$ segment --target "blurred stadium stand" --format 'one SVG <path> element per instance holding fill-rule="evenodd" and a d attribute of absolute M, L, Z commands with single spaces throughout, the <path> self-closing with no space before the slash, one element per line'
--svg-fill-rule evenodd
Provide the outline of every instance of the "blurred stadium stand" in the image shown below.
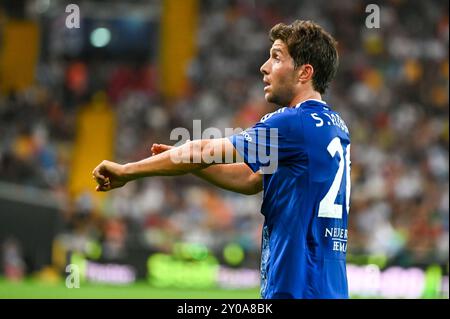
<path fill-rule="evenodd" d="M 249 127 L 275 108 L 264 101 L 262 78 L 258 69 L 268 56 L 268 32 L 275 23 L 297 19 L 312 19 L 323 25 L 339 41 L 340 67 L 336 78 L 324 99 L 343 115 L 352 133 L 352 201 L 349 229 L 348 261 L 351 266 L 372 264 L 384 270 L 395 265 L 404 268 L 417 267 L 429 274 L 429 266 L 437 266 L 440 273 L 448 276 L 449 258 L 449 109 L 448 1 L 377 1 L 381 9 L 381 29 L 367 29 L 365 8 L 369 1 L 356 0 L 276 1 L 221 0 L 183 1 L 185 15 L 180 15 L 175 1 L 78 1 L 81 12 L 81 29 L 65 29 L 67 2 L 50 0 L 2 1 L 0 5 L 0 244 L 3 248 L 1 271 L 5 277 L 47 273 L 62 276 L 71 252 L 95 262 L 133 265 L 139 279 L 148 276 L 147 258 L 154 253 L 171 254 L 182 243 L 192 243 L 190 259 L 210 253 L 221 264 L 234 269 L 258 269 L 262 217 L 259 213 L 261 195 L 246 197 L 217 189 L 191 176 L 140 180 L 108 195 L 95 194 L 91 171 L 104 156 L 122 162 L 133 161 L 150 155 L 150 146 L 155 142 L 174 144 L 168 137 L 174 127 L 192 128 L 194 119 L 202 119 L 202 128 Z M 94 39 L 97 28 L 105 28 L 98 34 L 100 44 Z"/>

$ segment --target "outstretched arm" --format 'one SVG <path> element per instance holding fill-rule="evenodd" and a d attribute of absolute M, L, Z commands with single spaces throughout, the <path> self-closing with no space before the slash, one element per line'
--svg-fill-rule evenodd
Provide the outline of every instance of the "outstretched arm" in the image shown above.
<path fill-rule="evenodd" d="M 191 173 L 214 185 L 227 190 L 248 195 L 252 195 L 259 192 L 263 189 L 262 180 L 262 175 L 258 173 L 254 173 L 245 163 L 235 163 L 231 164 L 219 164 L 210 166 L 206 168 L 196 170 Z M 174 147 L 172 146 L 162 144 L 153 144 L 151 149 L 153 156 L 170 150 Z"/>
<path fill-rule="evenodd" d="M 144 177 L 153 176 L 169 176 L 180 175 L 204 169 L 217 162 L 236 161 L 237 154 L 234 147 L 228 139 L 222 138 L 223 139 L 200 140 L 192 141 L 180 146 L 159 154 L 140 161 L 123 165 L 108 161 L 104 161 L 97 166 L 93 172 L 93 177 L 98 182 L 97 191 L 108 191 L 115 188 L 121 187 L 129 181 Z M 236 183 L 230 184 L 231 178 L 224 182 L 210 176 L 210 182 L 224 188 L 232 190 L 236 188 Z M 239 168 L 234 169 L 231 176 L 237 179 L 238 173 L 248 173 L 243 169 L 249 169 L 239 165 Z M 215 173 L 220 174 L 224 171 L 219 168 Z M 257 180 L 257 177 L 251 177 L 249 181 Z M 242 191 L 250 193 L 250 189 L 242 189 Z"/>

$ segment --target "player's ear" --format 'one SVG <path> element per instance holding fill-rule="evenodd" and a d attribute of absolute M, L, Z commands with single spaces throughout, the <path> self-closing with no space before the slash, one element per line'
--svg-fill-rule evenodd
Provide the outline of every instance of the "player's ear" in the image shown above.
<path fill-rule="evenodd" d="M 303 84 L 313 79 L 314 69 L 312 65 L 308 64 L 304 64 L 298 68 L 298 81 Z"/>

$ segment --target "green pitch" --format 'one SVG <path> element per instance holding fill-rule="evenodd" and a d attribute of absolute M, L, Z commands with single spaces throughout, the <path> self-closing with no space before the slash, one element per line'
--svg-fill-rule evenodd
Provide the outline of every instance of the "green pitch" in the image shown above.
<path fill-rule="evenodd" d="M 111 299 L 118 298 L 122 299 L 126 298 L 139 299 L 259 299 L 259 289 L 226 290 L 224 289 L 194 289 L 158 288 L 152 287 L 145 282 L 140 282 L 130 285 L 122 286 L 97 285 L 85 283 L 81 283 L 79 288 L 74 288 L 70 289 L 65 287 L 64 283 L 52 284 L 44 283 L 37 281 L 27 280 L 20 282 L 10 282 L 0 278 L 0 299 L 8 298 L 31 299 L 39 298 L 46 299 L 75 299 L 79 298 L 94 299 Z"/>

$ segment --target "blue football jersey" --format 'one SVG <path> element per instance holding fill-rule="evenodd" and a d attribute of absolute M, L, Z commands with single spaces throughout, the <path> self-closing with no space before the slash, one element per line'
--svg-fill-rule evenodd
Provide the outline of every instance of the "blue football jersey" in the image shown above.
<path fill-rule="evenodd" d="M 348 128 L 338 113 L 334 112 L 325 102 L 317 100 L 307 100 L 294 107 L 284 107 L 263 117 L 257 124 L 241 133 L 228 138 L 253 172 L 263 171 L 263 200 L 261 212 L 265 217 L 262 238 L 261 274 L 261 298 L 348 298 L 348 288 L 346 270 L 347 232 L 347 222 L 350 198 L 350 140 Z"/>

